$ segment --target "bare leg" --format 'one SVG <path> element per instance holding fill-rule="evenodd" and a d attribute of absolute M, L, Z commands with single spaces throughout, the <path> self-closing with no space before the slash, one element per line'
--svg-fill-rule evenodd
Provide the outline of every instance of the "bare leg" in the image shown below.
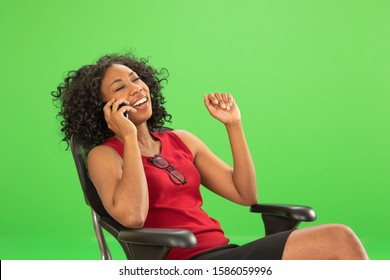
<path fill-rule="evenodd" d="M 360 260 L 368 259 L 365 249 L 353 231 L 347 226 L 335 224 L 325 225 L 315 226 L 307 228 L 299 229 L 291 233 L 286 243 L 282 259 L 321 260 L 329 259 Z"/>

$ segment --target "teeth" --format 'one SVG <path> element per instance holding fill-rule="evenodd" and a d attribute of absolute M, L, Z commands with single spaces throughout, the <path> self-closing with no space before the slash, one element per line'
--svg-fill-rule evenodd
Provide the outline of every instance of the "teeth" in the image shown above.
<path fill-rule="evenodd" d="M 147 101 L 147 100 L 145 97 L 139 100 L 135 103 L 134 102 L 133 106 L 137 106 Z"/>

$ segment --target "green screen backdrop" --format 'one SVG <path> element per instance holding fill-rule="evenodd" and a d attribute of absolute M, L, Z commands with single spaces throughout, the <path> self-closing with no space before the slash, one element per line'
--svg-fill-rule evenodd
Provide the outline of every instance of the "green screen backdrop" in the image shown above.
<path fill-rule="evenodd" d="M 50 94 L 62 80 L 66 72 L 93 62 L 103 54 L 131 50 L 139 57 L 149 57 L 150 64 L 158 68 L 166 67 L 170 72 L 169 82 L 164 89 L 168 110 L 173 116 L 172 127 L 188 130 L 202 139 L 219 157 L 231 164 L 230 151 L 224 127 L 209 116 L 203 104 L 202 94 L 217 91 L 233 93 L 240 107 L 247 138 L 257 171 L 259 202 L 300 204 L 313 206 L 319 218 L 312 224 L 341 223 L 350 226 L 361 239 L 371 259 L 390 259 L 390 216 L 389 212 L 390 184 L 390 131 L 389 127 L 390 111 L 390 1 L 337 0 L 317 1 L 307 0 L 179 1 L 136 1 L 132 0 L 110 1 L 3 1 L 0 5 L 1 47 L 1 104 L 0 251 L 0 259 L 99 259 L 99 253 L 92 226 L 89 210 L 84 201 L 71 154 L 61 142 L 60 128 Z M 219 220 L 232 242 L 242 244 L 264 235 L 261 219 L 245 207 L 234 205 L 203 189 L 205 210 Z M 109 238 L 114 258 L 125 259 L 124 255 L 113 239 Z"/>

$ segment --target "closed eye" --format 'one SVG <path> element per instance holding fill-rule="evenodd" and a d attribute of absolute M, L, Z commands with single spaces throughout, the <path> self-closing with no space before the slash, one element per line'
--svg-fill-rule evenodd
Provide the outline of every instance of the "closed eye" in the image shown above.
<path fill-rule="evenodd" d="M 125 86 L 120 86 L 119 88 L 115 89 L 115 92 L 117 92 L 125 88 Z"/>
<path fill-rule="evenodd" d="M 123 85 L 115 89 L 115 92 L 117 92 L 125 88 L 126 86 L 127 85 Z M 141 79 L 138 77 L 137 77 L 135 78 L 131 81 L 131 83 L 135 83 L 137 81 Z"/>

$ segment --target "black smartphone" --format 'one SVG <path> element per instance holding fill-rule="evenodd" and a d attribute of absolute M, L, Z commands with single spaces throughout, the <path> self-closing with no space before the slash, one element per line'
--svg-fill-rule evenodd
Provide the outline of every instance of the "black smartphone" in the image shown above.
<path fill-rule="evenodd" d="M 118 111 L 121 107 L 125 106 L 128 106 L 128 104 L 127 104 L 123 102 L 123 103 L 118 106 Z M 124 114 L 125 117 L 128 118 L 128 111 L 125 111 Z"/>
<path fill-rule="evenodd" d="M 121 107 L 125 106 L 127 106 L 129 105 L 124 102 L 118 106 L 118 111 Z M 103 111 L 103 108 L 106 104 L 108 102 L 103 102 L 105 103 L 102 103 L 101 107 Z M 128 112 L 126 111 L 125 110 L 124 115 L 127 119 L 128 117 Z"/>

